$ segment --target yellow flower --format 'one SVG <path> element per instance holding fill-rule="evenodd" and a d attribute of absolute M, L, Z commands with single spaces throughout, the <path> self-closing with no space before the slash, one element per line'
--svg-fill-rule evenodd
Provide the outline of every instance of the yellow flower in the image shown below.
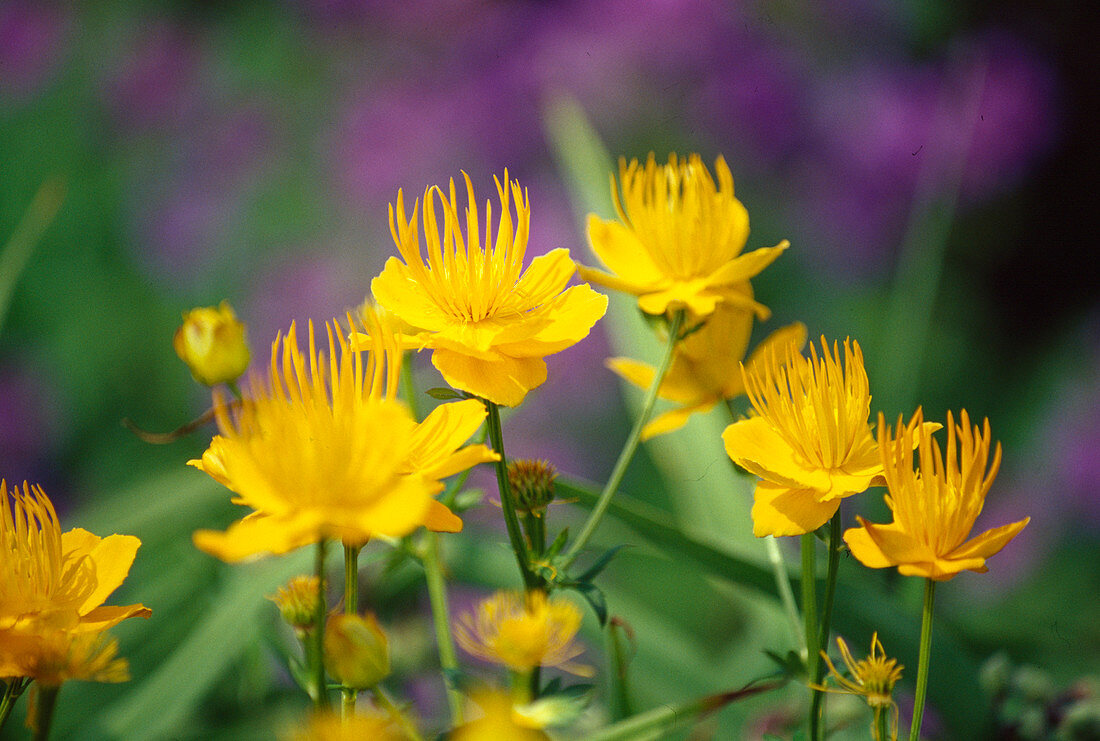
<path fill-rule="evenodd" d="M 284 621 L 289 625 L 300 631 L 310 630 L 315 623 L 319 607 L 318 602 L 321 598 L 318 576 L 313 575 L 299 575 L 291 578 L 285 586 L 279 588 L 275 594 L 267 597 L 276 604 Z"/>
<path fill-rule="evenodd" d="M 338 614 L 329 618 L 324 635 L 324 662 L 329 675 L 344 686 L 360 689 L 373 688 L 390 673 L 391 666 L 388 639 L 374 615 Z"/>
<path fill-rule="evenodd" d="M 289 741 L 362 741 L 366 739 L 373 741 L 406 741 L 406 735 L 400 731 L 389 717 L 380 714 L 359 711 L 345 719 L 334 713 L 320 713 L 312 715 L 305 724 L 282 737 Z"/>
<path fill-rule="evenodd" d="M 753 319 L 752 311 L 719 305 L 703 326 L 677 344 L 672 363 L 658 391 L 658 396 L 678 404 L 677 408 L 657 416 L 642 429 L 642 441 L 677 430 L 684 426 L 692 414 L 707 412 L 717 404 L 745 393 L 741 363 L 747 350 Z M 799 322 L 775 331 L 758 345 L 746 363 L 749 369 L 773 353 L 784 353 L 787 345 L 792 344 L 799 350 L 806 342 L 806 327 Z M 650 386 L 656 371 L 652 366 L 629 358 L 611 358 L 607 365 L 621 377 L 644 389 Z"/>
<path fill-rule="evenodd" d="M 103 632 L 75 633 L 64 631 L 52 631 L 21 642 L 10 648 L 16 661 L 22 665 L 22 675 L 33 679 L 43 686 L 58 687 L 66 681 L 77 680 L 110 683 L 130 681 L 129 668 L 126 660 L 117 656 L 118 641 Z"/>
<path fill-rule="evenodd" d="M 526 593 L 502 590 L 482 601 L 475 614 L 465 614 L 455 627 L 456 640 L 470 654 L 508 667 L 516 672 L 528 672 L 539 666 L 556 666 L 566 671 L 583 676 L 591 676 L 591 667 L 573 664 L 571 660 L 584 650 L 572 642 L 581 625 L 582 613 L 569 599 L 555 597 L 548 599 L 545 593 L 538 590 Z"/>
<path fill-rule="evenodd" d="M 752 512 L 754 534 L 759 537 L 803 534 L 817 529 L 837 511 L 841 499 L 866 490 L 882 473 L 882 464 L 868 421 L 871 398 L 859 343 L 845 341 L 843 366 L 835 342 L 831 353 L 823 337 L 821 356 L 811 344 L 811 358 L 801 357 L 793 343 L 786 347 L 784 356 L 775 351 L 745 374 L 745 385 L 756 414 L 729 426 L 723 434 L 726 451 L 735 462 L 761 478 L 756 487 Z"/>
<path fill-rule="evenodd" d="M 102 539 L 79 527 L 62 534 L 53 505 L 40 487 L 24 484 L 22 491 L 14 487 L 9 494 L 5 481 L 0 480 L 0 551 L 4 555 L 4 564 L 0 571 L 0 677 L 31 676 L 32 664 L 57 644 L 56 634 L 98 633 L 130 617 L 148 617 L 152 612 L 142 605 L 110 606 L 103 604 L 109 595 L 121 585 L 128 573 L 140 543 L 137 537 L 115 534 Z"/>
<path fill-rule="evenodd" d="M 578 265 L 580 277 L 593 283 L 638 296 L 641 310 L 653 316 L 685 307 L 694 318 L 709 316 L 719 304 L 754 310 L 763 319 L 769 311 L 753 300 L 749 281 L 777 258 L 790 244 L 785 240 L 773 247 L 742 254 L 750 229 L 746 208 L 735 198 L 732 174 L 721 155 L 716 161 L 717 185 L 698 154 L 681 160 L 671 153 L 667 166 L 658 166 L 651 152 L 644 167 L 635 160 L 620 159 L 621 198 L 612 176 L 611 189 L 619 221 L 605 221 L 592 214 L 588 222 L 588 237 L 591 247 L 610 273 Z"/>
<path fill-rule="evenodd" d="M 432 348 L 432 362 L 449 385 L 501 405 L 518 406 L 528 391 L 545 382 L 547 371 L 544 358 L 581 341 L 606 310 L 607 299 L 585 285 L 565 287 L 575 270 L 567 249 L 556 249 L 533 260 L 525 272 L 523 266 L 529 232 L 530 210 L 527 195 L 505 172 L 505 184 L 496 181 L 501 210 L 495 238 L 492 234 L 492 205 L 487 202 L 482 244 L 476 200 L 469 177 L 464 174 L 467 193 L 465 231 L 458 215 L 459 207 L 453 179 L 447 196 L 437 186 L 425 190 L 423 221 L 427 252 L 427 264 L 420 248 L 416 202 L 411 219 L 406 218 L 402 191 L 398 193 L 396 208 L 390 207 L 391 232 L 402 259 L 391 256 L 381 274 L 372 280 L 371 291 L 379 304 L 418 331 L 410 340 L 419 348 Z M 440 235 L 435 198 L 439 197 L 443 212 L 443 231 Z M 510 197 L 515 199 L 515 222 Z"/>
<path fill-rule="evenodd" d="M 857 518 L 861 526 L 845 531 L 844 538 L 854 556 L 866 566 L 873 568 L 898 567 L 900 574 L 947 581 L 965 569 L 985 573 L 986 559 L 998 552 L 1028 524 L 1030 518 L 989 530 L 967 541 L 1002 459 L 1000 444 L 996 445 L 993 460 L 989 463 L 991 436 L 988 420 L 979 428 L 971 425 L 967 412 L 963 409 L 957 426 L 950 411 L 947 418 L 948 439 L 945 455 L 932 435 L 934 427 L 922 424 L 922 413 L 919 409 L 910 424 L 903 427 L 900 417 L 893 435 L 888 434 L 883 415 L 879 416 L 879 447 L 889 493 L 885 499 L 895 518 L 892 523 L 880 525 Z M 913 471 L 913 448 L 919 450 L 919 470 Z"/>
<path fill-rule="evenodd" d="M 892 697 L 893 687 L 901 679 L 903 666 L 899 665 L 896 659 L 887 658 L 883 647 L 875 632 L 872 638 L 871 651 L 868 657 L 859 661 L 854 660 L 844 640 L 838 636 L 837 643 L 851 679 L 847 678 L 840 673 L 824 651 L 820 653 L 829 668 L 830 674 L 840 686 L 840 690 L 832 690 L 826 687 L 814 687 L 821 690 L 862 696 L 873 710 L 875 720 L 872 726 L 875 741 L 886 741 L 878 737 L 879 719 L 882 712 L 891 711 L 891 739 L 897 738 L 898 708 Z"/>
<path fill-rule="evenodd" d="M 252 379 L 250 396 L 230 406 L 216 393 L 215 410 L 220 431 L 200 460 L 188 462 L 237 493 L 235 501 L 256 510 L 223 533 L 199 530 L 193 537 L 198 548 L 229 562 L 267 553 L 280 554 L 328 537 L 361 546 L 375 533 L 401 537 L 422 525 L 439 531 L 460 531 L 462 522 L 432 496 L 443 488 L 438 478 L 494 456 L 485 446 L 459 449 L 486 416 L 482 404 L 445 405 L 418 427 L 403 404 L 393 398 L 401 358 L 395 336 L 379 323 L 370 332 L 376 351 L 364 354 L 352 349 L 336 326 L 328 325 L 328 354 L 317 351 L 312 323 L 309 329 L 308 358 L 299 351 L 295 327 L 273 343 L 267 384 Z"/>
<path fill-rule="evenodd" d="M 448 737 L 449 741 L 547 741 L 549 737 L 542 729 L 542 723 L 526 711 L 531 709 L 530 705 L 516 705 L 508 694 L 500 691 L 483 689 L 473 694 L 472 699 L 482 712 L 482 716 L 455 729 Z"/>
<path fill-rule="evenodd" d="M 194 378 L 201 383 L 211 386 L 224 382 L 234 381 L 244 373 L 250 361 L 250 354 L 246 338 L 245 325 L 238 320 L 228 302 L 224 301 L 217 307 L 202 307 L 193 309 L 183 315 L 183 323 L 176 332 L 173 341 L 174 348 L 178 356 L 188 365 Z"/>

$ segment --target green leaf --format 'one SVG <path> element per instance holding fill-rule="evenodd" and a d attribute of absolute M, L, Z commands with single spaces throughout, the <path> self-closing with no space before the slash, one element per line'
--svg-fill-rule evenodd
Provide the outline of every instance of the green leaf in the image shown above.
<path fill-rule="evenodd" d="M 434 387 L 424 392 L 429 396 L 438 400 L 445 400 L 462 399 L 466 397 L 463 394 L 449 387 Z"/>
<path fill-rule="evenodd" d="M 627 546 L 627 544 L 620 544 L 609 549 L 603 554 L 584 572 L 576 578 L 576 581 L 586 583 L 590 582 L 604 570 L 613 558 L 619 551 Z"/>

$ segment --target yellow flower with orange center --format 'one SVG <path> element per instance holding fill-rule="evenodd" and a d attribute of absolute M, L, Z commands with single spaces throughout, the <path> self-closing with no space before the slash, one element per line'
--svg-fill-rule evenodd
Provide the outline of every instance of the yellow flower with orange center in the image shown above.
<path fill-rule="evenodd" d="M 468 203 L 462 220 L 453 179 L 446 195 L 439 187 L 430 187 L 424 192 L 423 227 L 427 255 L 422 254 L 417 216 L 419 201 L 413 207 L 412 217 L 407 219 L 402 191 L 389 211 L 391 232 L 402 259 L 391 257 L 370 286 L 376 302 L 415 330 L 407 342 L 420 349 L 432 348 L 432 362 L 451 386 L 504 406 L 517 406 L 529 391 L 547 380 L 545 357 L 580 342 L 606 310 L 607 299 L 585 285 L 566 287 L 575 270 L 567 249 L 558 249 L 533 259 L 526 271 L 523 266 L 530 227 L 530 206 L 526 192 L 505 173 L 503 185 L 496 181 L 501 213 L 493 236 L 492 205 L 487 201 L 482 242 L 480 218 L 471 181 L 464 173 Z M 437 197 L 442 209 L 442 234 L 436 204 Z"/>
<path fill-rule="evenodd" d="M 570 661 L 584 650 L 573 642 L 581 624 L 582 614 L 573 602 L 561 597 L 548 598 L 544 592 L 537 590 L 526 593 L 502 590 L 479 603 L 475 614 L 466 614 L 455 626 L 456 640 L 466 651 L 485 660 L 506 666 L 517 672 L 528 672 L 540 666 L 555 666 L 578 675 L 591 676 L 591 667 L 574 664 Z"/>
<path fill-rule="evenodd" d="M 870 392 L 859 343 L 844 341 L 842 358 L 835 342 L 831 352 L 823 337 L 821 355 L 813 345 L 809 359 L 799 354 L 794 344 L 789 344 L 783 353 L 772 352 L 744 374 L 747 392 L 756 414 L 729 426 L 722 435 L 726 451 L 735 462 L 760 477 L 754 493 L 753 531 L 758 537 L 806 534 L 823 525 L 837 510 L 843 498 L 865 491 L 882 473 L 881 459 L 869 424 Z"/>
<path fill-rule="evenodd" d="M 643 428 L 641 436 L 642 441 L 680 429 L 693 414 L 707 412 L 717 404 L 745 393 L 745 387 L 741 364 L 747 351 L 753 322 L 753 313 L 749 310 L 719 305 L 702 327 L 692 332 L 677 344 L 671 365 L 658 390 L 658 397 L 676 403 L 678 407 L 656 417 Z M 775 352 L 782 361 L 788 343 L 800 350 L 806 339 L 806 328 L 800 322 L 778 329 L 759 343 L 745 364 L 750 369 Z M 657 371 L 653 366 L 628 358 L 612 358 L 606 363 L 615 373 L 643 389 L 649 388 Z"/>
<path fill-rule="evenodd" d="M 991 431 L 987 419 L 981 428 L 971 425 L 967 412 L 963 409 L 957 426 L 949 411 L 946 425 L 948 432 L 946 451 L 932 436 L 935 426 L 922 425 L 923 415 L 919 409 L 910 424 L 903 426 L 900 417 L 893 434 L 887 429 L 883 415 L 879 416 L 879 448 L 889 493 L 885 499 L 895 519 L 890 524 L 874 524 L 857 517 L 861 526 L 845 531 L 844 538 L 853 556 L 870 568 L 897 567 L 901 574 L 945 581 L 965 570 L 987 572 L 986 559 L 998 552 L 1028 524 L 1029 518 L 991 529 L 968 540 L 999 467 L 1001 456 L 1000 443 L 996 445 L 990 462 Z M 919 467 L 913 468 L 913 449 L 919 452 Z"/>
<path fill-rule="evenodd" d="M 671 153 L 667 165 L 658 165 L 652 152 L 644 165 L 620 159 L 620 192 L 612 176 L 611 188 L 618 221 L 606 221 L 592 214 L 588 221 L 588 238 L 593 251 L 610 272 L 578 265 L 579 275 L 590 282 L 638 296 L 640 310 L 656 316 L 685 307 L 691 318 L 708 317 L 719 304 L 750 309 L 765 319 L 769 310 L 754 301 L 748 281 L 762 271 L 790 245 L 785 239 L 776 246 L 742 254 L 750 231 L 747 210 L 734 195 L 733 176 L 721 155 L 716 162 L 717 184 L 697 153 L 681 160 Z"/>
<path fill-rule="evenodd" d="M 103 539 L 78 527 L 62 534 L 53 505 L 40 487 L 24 485 L 9 492 L 5 482 L 0 479 L 0 553 L 4 554 L 4 563 L 0 570 L 0 677 L 32 676 L 39 662 L 60 652 L 57 646 L 68 641 L 70 636 L 85 633 L 99 633 L 129 617 L 148 617 L 152 612 L 142 605 L 114 606 L 102 604 L 123 583 L 141 543 L 137 537 L 115 534 Z"/>
<path fill-rule="evenodd" d="M 307 356 L 299 349 L 295 327 L 273 343 L 267 383 L 255 377 L 244 399 L 231 405 L 216 394 L 215 412 L 220 431 L 200 460 L 189 462 L 238 494 L 234 501 L 256 510 L 224 532 L 200 531 L 193 536 L 197 547 L 229 562 L 266 553 L 280 554 L 331 536 L 351 545 L 362 545 L 374 534 L 401 536 L 423 525 L 435 530 L 457 532 L 462 521 L 432 497 L 442 489 L 439 479 L 482 461 L 495 460 L 495 454 L 483 445 L 462 447 L 485 418 L 484 406 L 473 400 L 441 406 L 421 424 L 415 423 L 405 405 L 394 398 L 402 353 L 396 335 L 379 320 L 369 329 L 373 350 L 363 353 L 353 349 L 337 326 L 327 327 L 328 353 L 319 352 L 311 323 Z"/>

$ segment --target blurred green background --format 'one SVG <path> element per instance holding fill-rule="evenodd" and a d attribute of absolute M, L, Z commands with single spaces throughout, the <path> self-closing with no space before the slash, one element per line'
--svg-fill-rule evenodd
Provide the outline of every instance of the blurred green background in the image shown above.
<path fill-rule="evenodd" d="M 144 544 L 117 604 L 140 600 L 154 610 L 150 620 L 117 628 L 135 678 L 126 686 L 66 686 L 61 699 L 58 738 L 267 738 L 303 708 L 277 653 L 286 640 L 264 595 L 305 565 L 299 555 L 231 569 L 192 549 L 192 529 L 223 526 L 240 515 L 221 488 L 182 464 L 204 450 L 209 429 L 164 447 L 142 443 L 119 423 L 126 416 L 150 430 L 172 430 L 209 404 L 171 348 L 182 311 L 228 298 L 248 325 L 254 356 L 262 360 L 276 332 L 294 320 L 324 321 L 361 302 L 392 247 L 385 211 L 400 187 L 411 197 L 466 170 L 483 198 L 504 168 L 531 191 L 533 255 L 564 245 L 591 262 L 580 225 L 588 210 L 606 211 L 609 155 L 724 154 L 753 222 L 750 250 L 789 238 L 793 247 L 753 284 L 774 315 L 757 336 L 797 319 L 828 338 L 854 337 L 864 346 L 876 409 L 891 417 L 921 404 L 933 420 L 959 407 L 989 418 L 1006 460 L 979 527 L 1032 516 L 1029 527 L 979 575 L 965 574 L 941 589 L 928 735 L 937 738 L 1045 738 L 1081 694 L 1095 693 L 1100 638 L 1100 312 L 1091 255 L 1097 149 L 1086 112 L 1097 108 L 1093 32 L 1068 3 L 836 2 L 452 2 L 347 0 L 51 3 L 26 0 L 0 3 L 0 358 L 0 477 L 41 483 L 60 509 L 64 527 L 137 534 Z M 764 560 L 747 522 L 751 483 L 732 473 L 716 436 L 728 421 L 719 412 L 645 448 L 623 488 L 706 553 L 608 521 L 601 544 L 632 543 L 604 574 L 610 608 L 637 632 L 631 683 L 636 710 L 741 685 L 772 670 L 762 650 L 786 651 L 790 639 L 772 599 L 746 585 L 737 565 Z M 510 455 L 549 458 L 566 474 L 601 482 L 611 468 L 637 400 L 602 365 L 609 354 L 653 355 L 657 347 L 628 304 L 618 300 L 594 336 L 550 360 L 550 381 L 504 422 Z M 394 686 L 429 720 L 443 713 L 421 573 L 408 563 L 383 570 L 388 550 L 369 549 L 364 603 L 381 613 L 401 656 Z M 861 654 L 875 628 L 914 676 L 920 586 L 844 562 L 836 627 Z M 469 515 L 467 535 L 446 541 L 460 611 L 489 586 L 518 584 L 491 504 Z M 802 692 L 792 688 L 726 709 L 702 727 L 720 738 L 755 738 L 801 715 Z M 593 623 L 586 634 L 589 662 L 601 664 L 602 640 Z M 580 508 L 561 505 L 551 516 L 575 522 Z M 885 515 L 868 497 L 856 506 L 876 520 Z M 440 384 L 421 357 L 421 385 Z M 21 738 L 19 709 L 3 737 Z"/>

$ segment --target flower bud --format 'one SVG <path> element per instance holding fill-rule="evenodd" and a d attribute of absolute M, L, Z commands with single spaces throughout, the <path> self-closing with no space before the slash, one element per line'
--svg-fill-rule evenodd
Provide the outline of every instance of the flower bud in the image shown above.
<path fill-rule="evenodd" d="M 338 614 L 327 621 L 324 639 L 324 661 L 329 674 L 344 686 L 356 689 L 368 689 L 375 686 L 390 673 L 390 660 L 387 638 L 373 615 L 360 616 L 353 614 Z"/>
<path fill-rule="evenodd" d="M 228 302 L 224 301 L 218 306 L 195 308 L 183 315 L 183 323 L 176 332 L 173 341 L 174 348 L 178 356 L 186 363 L 195 379 L 201 383 L 210 386 L 235 380 L 243 374 L 249 364 L 250 354 L 247 343 L 245 325 L 238 320 Z"/>
<path fill-rule="evenodd" d="M 292 577 L 287 585 L 279 588 L 276 594 L 267 597 L 276 604 L 285 622 L 299 631 L 311 630 L 315 623 L 318 611 L 319 589 L 319 579 L 315 576 L 303 576 Z"/>
<path fill-rule="evenodd" d="M 554 498 L 554 480 L 557 474 L 553 465 L 546 461 L 541 460 L 519 459 L 508 464 L 508 477 L 511 490 L 515 498 L 517 511 L 523 514 L 531 513 L 540 516 Z"/>

